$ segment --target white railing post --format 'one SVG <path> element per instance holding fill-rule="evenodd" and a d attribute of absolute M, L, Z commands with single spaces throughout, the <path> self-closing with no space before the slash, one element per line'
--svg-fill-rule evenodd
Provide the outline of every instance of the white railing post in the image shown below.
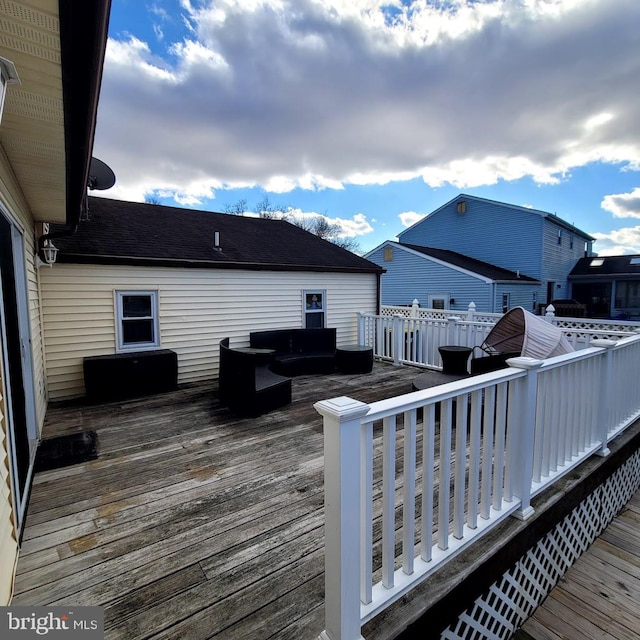
<path fill-rule="evenodd" d="M 535 513 L 531 505 L 531 495 L 533 475 L 533 466 L 536 423 L 536 415 L 538 384 L 537 380 L 538 370 L 542 365 L 544 361 L 526 357 L 518 357 L 506 360 L 509 366 L 526 370 L 527 374 L 520 382 L 519 402 L 515 406 L 511 405 L 508 428 L 508 440 L 507 444 L 509 460 L 511 487 L 513 495 L 520 499 L 520 508 L 514 513 L 515 517 L 521 520 L 527 520 Z"/>
<path fill-rule="evenodd" d="M 601 447 L 595 454 L 605 458 L 610 452 L 608 445 L 608 433 L 610 425 L 609 422 L 611 395 L 612 359 L 612 349 L 618 342 L 610 339 L 591 339 L 590 346 L 603 348 L 607 351 L 603 354 L 602 369 L 600 378 L 601 390 L 601 396 L 598 403 L 597 430 L 598 437 L 601 443 Z"/>
<path fill-rule="evenodd" d="M 419 302 L 417 298 L 415 298 L 412 302 L 411 317 L 415 318 L 419 317 Z"/>
<path fill-rule="evenodd" d="M 469 322 L 473 322 L 475 316 L 476 308 L 476 304 L 472 301 L 468 304 L 467 319 Z"/>
<path fill-rule="evenodd" d="M 395 365 L 401 365 L 401 360 L 404 356 L 404 348 L 403 316 L 398 315 L 393 315 L 392 339 L 393 359 Z"/>
<path fill-rule="evenodd" d="M 546 307 L 545 316 L 545 320 L 550 323 L 554 324 L 555 318 L 555 307 L 551 304 L 550 304 Z"/>
<path fill-rule="evenodd" d="M 365 314 L 362 312 L 358 312 L 357 317 L 357 344 L 367 344 L 366 340 L 365 321 Z"/>
<path fill-rule="evenodd" d="M 368 405 L 348 397 L 339 397 L 315 403 L 314 407 L 323 418 L 324 440 L 325 525 L 325 628 L 320 637 L 324 640 L 361 640 L 360 595 L 359 585 L 361 549 L 360 511 L 361 491 L 360 473 L 364 455 L 361 446 L 361 418 L 370 410 Z"/>
<path fill-rule="evenodd" d="M 448 344 L 453 345 L 458 345 L 458 338 L 459 330 L 457 324 L 461 319 L 460 317 L 456 316 L 449 316 L 447 319 L 448 325 L 447 336 Z"/>

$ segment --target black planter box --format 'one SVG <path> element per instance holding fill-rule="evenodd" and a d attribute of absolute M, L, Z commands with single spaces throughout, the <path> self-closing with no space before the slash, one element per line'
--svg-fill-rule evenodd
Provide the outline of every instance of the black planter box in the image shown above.
<path fill-rule="evenodd" d="M 88 357 L 84 358 L 84 383 L 87 397 L 92 400 L 110 400 L 128 398 L 173 390 L 177 389 L 177 354 L 169 349 L 147 351 Z"/>

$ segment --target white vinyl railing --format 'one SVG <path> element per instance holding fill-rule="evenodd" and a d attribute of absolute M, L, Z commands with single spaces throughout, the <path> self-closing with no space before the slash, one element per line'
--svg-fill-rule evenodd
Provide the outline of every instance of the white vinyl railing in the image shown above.
<path fill-rule="evenodd" d="M 325 462 L 326 628 L 321 637 L 330 640 L 360 640 L 361 626 L 434 573 L 439 568 L 510 514 L 525 520 L 533 513 L 531 498 L 593 454 L 607 455 L 609 440 L 640 416 L 640 395 L 637 390 L 640 356 L 640 335 L 616 341 L 596 339 L 591 347 L 543 361 L 519 357 L 507 361 L 511 367 L 370 404 L 343 397 L 322 401 L 313 405 L 324 418 Z"/>
<path fill-rule="evenodd" d="M 502 316 L 496 314 L 494 321 L 484 320 L 469 320 L 466 314 L 462 316 L 450 315 L 446 317 L 418 317 L 403 315 L 375 315 L 358 313 L 358 343 L 373 347 L 375 358 L 392 361 L 396 364 L 407 364 L 435 369 L 442 369 L 442 362 L 438 348 L 445 345 L 459 345 L 473 348 L 482 344 L 497 320 Z M 579 327 L 575 319 L 571 322 L 556 323 L 575 350 L 587 348 L 592 340 L 597 338 L 617 339 L 638 334 L 640 327 L 637 323 L 626 325 L 608 322 L 601 324 L 594 320 L 583 321 Z M 550 314 L 545 318 L 551 322 L 559 319 Z M 481 355 L 478 351 L 473 355 Z"/>
<path fill-rule="evenodd" d="M 406 317 L 412 317 L 429 320 L 446 320 L 451 317 L 456 317 L 470 322 L 487 323 L 494 323 L 504 315 L 500 313 L 482 312 L 476 311 L 476 306 L 474 302 L 469 303 L 467 310 L 444 310 L 419 307 L 418 301 L 414 299 L 414 304 L 410 306 L 400 306 L 382 305 L 380 315 L 387 317 L 399 316 Z M 561 317 L 555 315 L 555 309 L 552 304 L 545 308 L 545 318 L 563 330 L 582 331 L 588 332 L 595 331 L 601 331 L 617 333 L 630 333 L 640 329 L 640 322 L 628 320 L 614 320 L 583 318 Z"/>

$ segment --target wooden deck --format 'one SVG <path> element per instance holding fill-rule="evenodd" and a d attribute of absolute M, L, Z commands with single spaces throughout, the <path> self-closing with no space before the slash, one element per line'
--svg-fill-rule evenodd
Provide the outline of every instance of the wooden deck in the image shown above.
<path fill-rule="evenodd" d="M 321 418 L 311 406 L 317 400 L 344 395 L 368 402 L 405 393 L 420 370 L 376 363 L 372 374 L 356 376 L 332 375 L 294 378 L 292 405 L 254 420 L 239 420 L 219 405 L 214 384 L 192 385 L 172 393 L 124 402 L 95 405 L 78 403 L 49 407 L 43 437 L 94 430 L 98 437 L 99 459 L 35 475 L 16 579 L 14 605 L 104 605 L 107 640 L 141 638 L 299 640 L 316 638 L 324 627 L 323 506 L 323 443 Z M 435 373 L 444 382 L 453 378 Z"/>
<path fill-rule="evenodd" d="M 640 637 L 640 616 L 638 610 L 640 599 L 640 492 L 637 492 L 621 513 L 571 568 L 535 613 L 516 634 L 515 640 L 635 640 Z"/>

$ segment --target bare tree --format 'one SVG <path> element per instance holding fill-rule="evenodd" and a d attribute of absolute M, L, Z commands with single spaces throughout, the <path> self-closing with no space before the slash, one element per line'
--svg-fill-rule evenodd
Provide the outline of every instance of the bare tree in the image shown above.
<path fill-rule="evenodd" d="M 354 253 L 361 253 L 360 246 L 354 238 L 339 236 L 342 230 L 339 224 L 331 222 L 326 215 L 315 215 L 299 216 L 293 215 L 293 207 L 280 204 L 273 204 L 266 194 L 261 200 L 257 202 L 251 212 L 264 219 L 279 219 L 284 220 L 306 231 Z M 236 215 L 242 215 L 249 212 L 246 199 L 240 199 L 236 203 L 225 205 L 224 212 Z"/>
<path fill-rule="evenodd" d="M 232 204 L 226 204 L 224 208 L 225 213 L 235 215 L 242 215 L 247 212 L 247 199 L 239 199 L 238 201 Z"/>

